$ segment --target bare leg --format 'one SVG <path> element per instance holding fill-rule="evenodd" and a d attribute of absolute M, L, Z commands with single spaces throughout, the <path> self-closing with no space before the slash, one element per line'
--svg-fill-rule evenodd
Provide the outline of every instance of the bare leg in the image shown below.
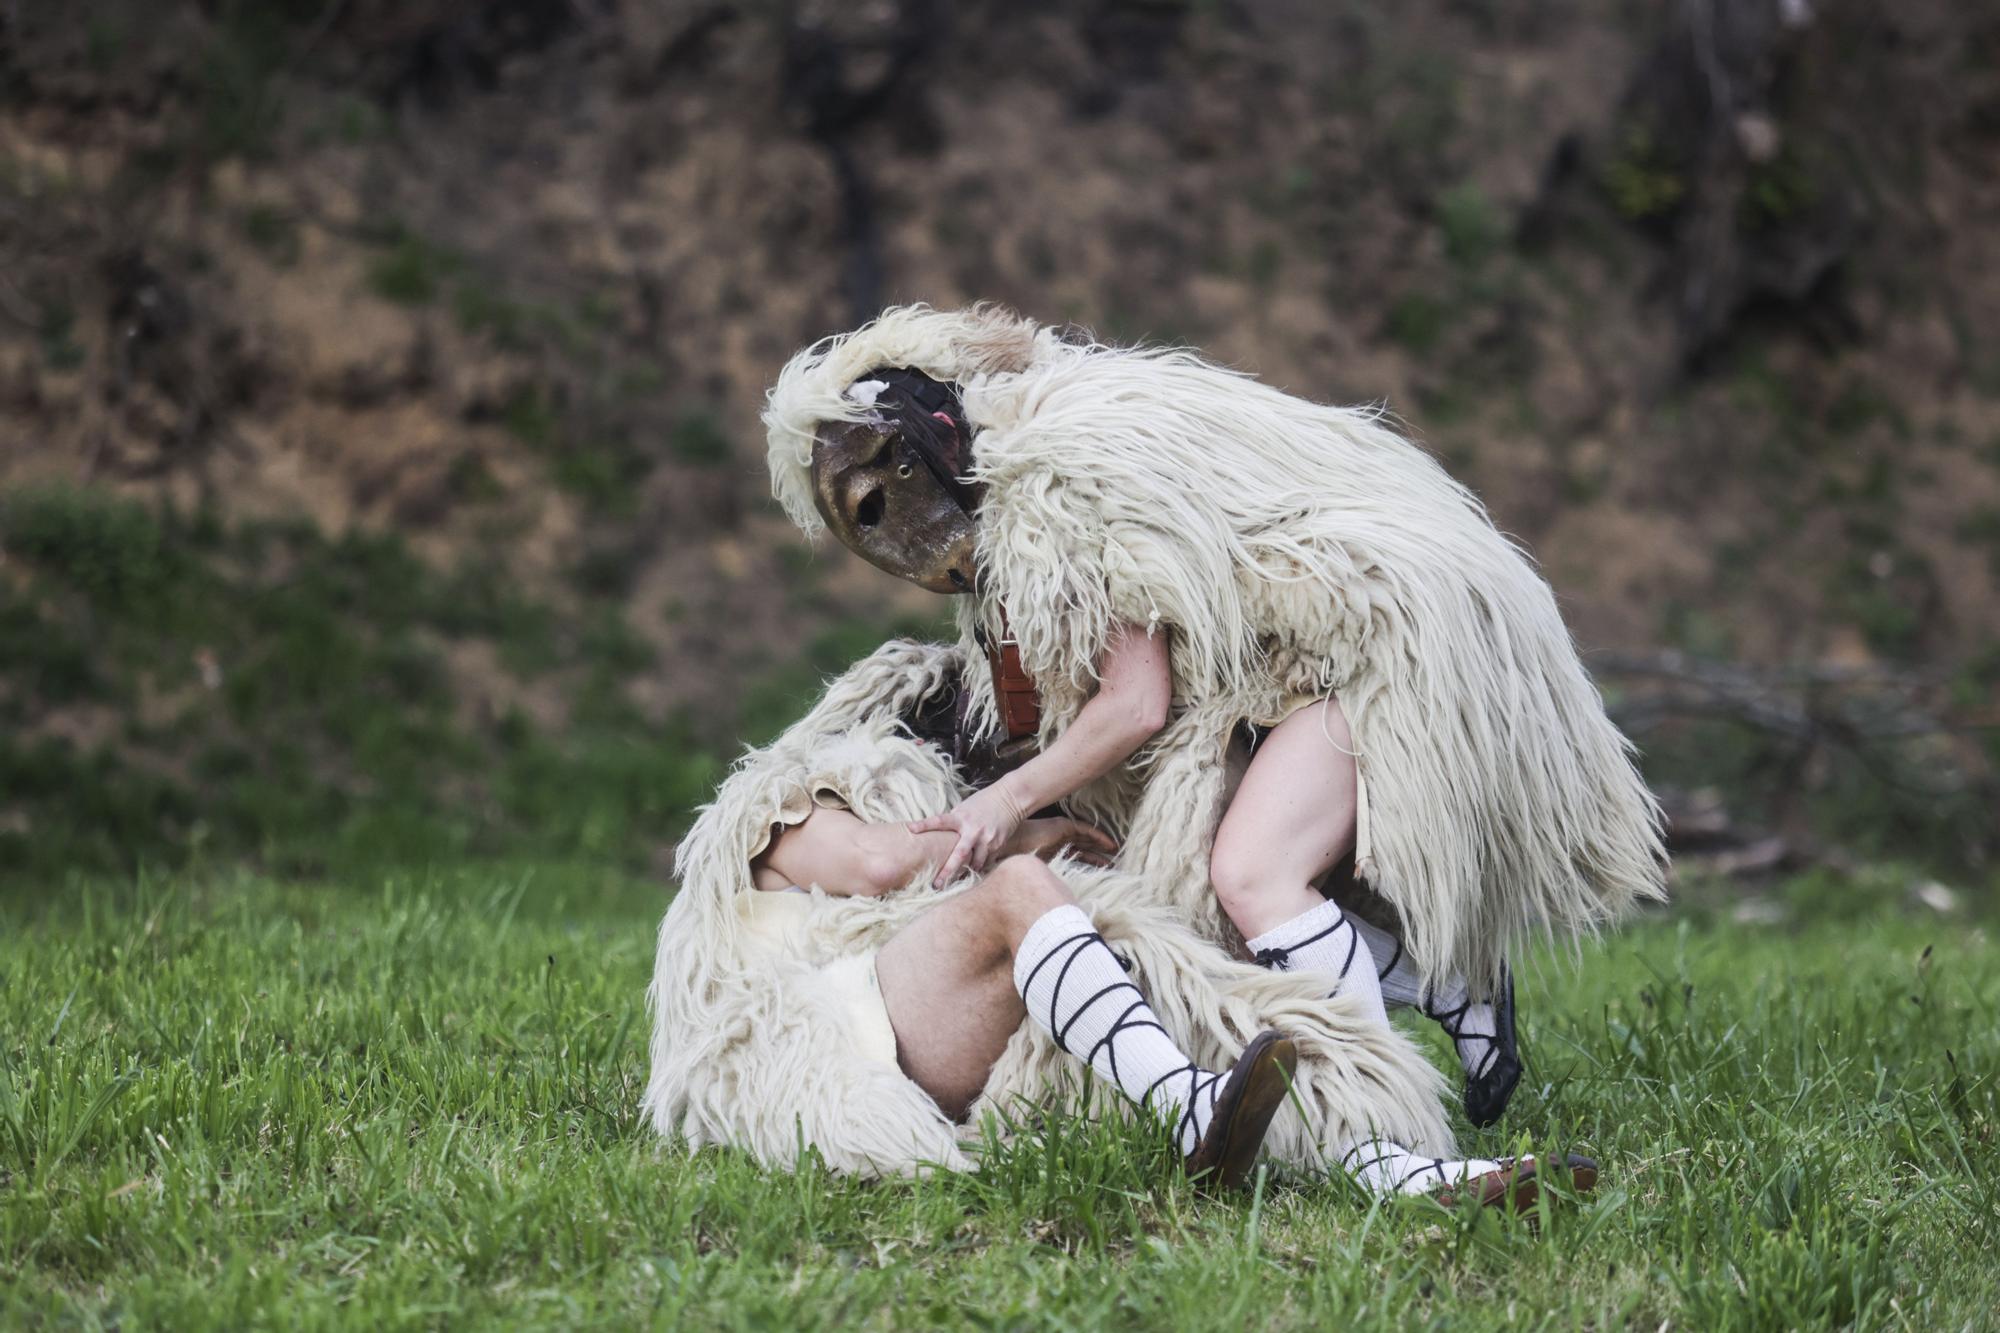
<path fill-rule="evenodd" d="M 921 915 L 877 953 L 877 978 L 897 1038 L 899 1061 L 908 1076 L 930 1094 L 948 1115 L 959 1119 L 984 1087 L 991 1070 L 1027 1013 L 1011 972 L 1014 950 L 1031 925 L 1049 910 L 1075 901 L 1061 881 L 1036 860 L 1016 858 L 1001 862 L 978 885 Z"/>
<path fill-rule="evenodd" d="M 960 1118 L 978 1095 L 1023 1017 L 1040 1026 L 1056 1044 L 1145 1110 L 1171 1117 L 1175 1141 L 1191 1174 L 1230 1188 L 1246 1181 L 1270 1121 L 1281 1105 L 1297 1058 L 1293 1042 L 1274 1031 L 1258 1034 L 1228 1071 L 1208 1071 L 1189 1060 L 1068 890 L 1046 865 L 1027 855 L 1001 861 L 976 888 L 920 917 L 877 954 L 876 968 L 904 1071 L 951 1115 Z"/>
<path fill-rule="evenodd" d="M 1273 728 L 1258 747 L 1218 830 L 1211 858 L 1211 878 L 1224 911 L 1246 938 L 1257 937 L 1324 902 L 1313 884 L 1352 849 L 1356 824 L 1357 771 L 1348 723 L 1336 700 L 1328 699 L 1297 711 Z"/>
<path fill-rule="evenodd" d="M 1258 749 L 1220 826 L 1211 858 L 1211 878 L 1224 911 L 1238 927 L 1259 962 L 1278 969 L 1316 972 L 1327 976 L 1332 988 L 1361 999 L 1387 1024 L 1377 972 L 1367 946 L 1340 907 L 1312 886 L 1354 846 L 1358 780 L 1349 727 L 1336 701 L 1329 698 L 1300 710 L 1274 728 Z"/>
<path fill-rule="evenodd" d="M 931 909 L 895 936 L 876 956 L 876 974 L 897 1039 L 900 1066 L 953 1119 L 965 1114 L 1024 1018 L 1031 1019 L 1136 1103 L 1175 1116 L 1177 1141 L 1192 1171 L 1208 1172 L 1223 1183 L 1241 1185 L 1292 1075 L 1293 1048 L 1276 1033 L 1261 1034 L 1226 1075 L 1199 1069 L 1179 1050 L 1058 877 L 1032 856 L 1005 859 L 973 888 Z M 1409 1191 L 1473 1179 L 1509 1166 L 1499 1162 L 1442 1162 L 1411 1156 L 1392 1143 L 1373 1140 L 1349 1146 L 1350 1169 L 1372 1189 Z"/>
<path fill-rule="evenodd" d="M 1210 872 L 1223 908 L 1247 939 L 1260 940 L 1273 933 L 1284 946 L 1321 935 L 1342 914 L 1310 885 L 1352 850 L 1356 825 L 1358 782 L 1350 730 L 1336 700 L 1328 699 L 1291 715 L 1273 729 L 1258 748 L 1219 829 Z M 1480 1126 L 1493 1123 L 1507 1104 L 1521 1071 L 1514 1035 L 1510 989 L 1494 1002 L 1472 998 L 1462 978 L 1445 978 L 1429 991 L 1393 936 L 1350 917 L 1345 926 L 1363 941 L 1359 968 L 1345 968 L 1346 956 L 1326 946 L 1356 937 L 1336 933 L 1291 960 L 1340 973 L 1343 988 L 1375 989 L 1383 999 L 1417 1004 L 1452 1037 L 1466 1078 L 1465 1106 L 1469 1117 Z M 1286 924 L 1301 920 L 1317 923 L 1288 932 Z"/>

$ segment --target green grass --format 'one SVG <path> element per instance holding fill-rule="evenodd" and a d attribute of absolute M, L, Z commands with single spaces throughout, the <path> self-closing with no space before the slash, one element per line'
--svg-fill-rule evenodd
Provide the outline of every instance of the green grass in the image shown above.
<path fill-rule="evenodd" d="M 1506 1122 L 1467 1145 L 1499 1152 L 1529 1135 L 1591 1148 L 1606 1164 L 1596 1199 L 1527 1220 L 1440 1211 L 1418 1200 L 1372 1210 L 1340 1186 L 1272 1180 L 1258 1197 L 1209 1202 L 1190 1193 L 1142 1131 L 1064 1122 L 996 1149 L 982 1175 L 888 1185 L 759 1170 L 733 1152 L 666 1150 L 639 1125 L 651 932 L 666 890 L 634 879 L 525 872 L 289 887 L 250 877 L 198 878 L 120 888 L 74 884 L 0 901 L 0 1324 L 397 1328 L 501 1321 L 511 1326 L 1450 1327 L 1973 1327 L 1989 1325 L 2000 1294 L 1989 1257 L 2000 1240 L 1999 955 L 1981 930 L 1872 909 L 1802 914 L 1802 929 L 1657 922 L 1532 972 L 1523 995 L 1531 1072 Z"/>

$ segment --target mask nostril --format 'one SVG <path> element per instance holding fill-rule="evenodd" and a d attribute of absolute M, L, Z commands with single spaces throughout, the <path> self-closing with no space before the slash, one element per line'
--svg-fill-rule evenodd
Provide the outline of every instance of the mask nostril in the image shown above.
<path fill-rule="evenodd" d="M 857 526 L 863 529 L 871 529 L 880 523 L 886 508 L 886 498 L 882 489 L 878 488 L 867 493 L 856 506 L 855 519 Z"/>

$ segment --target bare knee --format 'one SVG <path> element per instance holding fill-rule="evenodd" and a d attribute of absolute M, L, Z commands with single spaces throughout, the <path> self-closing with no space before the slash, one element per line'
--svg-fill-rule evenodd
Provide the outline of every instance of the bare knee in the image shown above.
<path fill-rule="evenodd" d="M 1241 922 L 1258 914 L 1258 904 L 1277 886 L 1278 868 L 1256 854 L 1254 849 L 1239 846 L 1232 840 L 1219 837 L 1211 853 L 1209 877 L 1219 904 L 1233 922 Z"/>
<path fill-rule="evenodd" d="M 1254 938 L 1282 924 L 1323 901 L 1313 882 L 1320 871 L 1294 854 L 1297 849 L 1279 845 L 1257 844 L 1244 839 L 1218 838 L 1210 860 L 1210 880 L 1222 911 L 1246 938 Z"/>
<path fill-rule="evenodd" d="M 1067 886 L 1044 862 L 1032 856 L 1016 855 L 995 864 L 971 892 L 984 900 L 984 906 L 1011 941 L 1019 938 L 1033 922 L 1052 909 L 1076 901 Z"/>
<path fill-rule="evenodd" d="M 854 891 L 857 896 L 881 897 L 896 893 L 907 886 L 914 873 L 910 858 L 894 849 L 874 844 L 867 844 L 857 849 L 854 857 L 853 874 L 855 880 Z"/>
<path fill-rule="evenodd" d="M 1320 735 L 1301 731 L 1296 719 L 1315 716 L 1299 713 L 1280 726 L 1252 766 L 1222 822 L 1210 853 L 1209 876 L 1219 904 L 1231 921 L 1249 937 L 1282 923 L 1319 901 L 1314 883 L 1353 849 L 1358 808 L 1351 758 L 1330 760 Z"/>

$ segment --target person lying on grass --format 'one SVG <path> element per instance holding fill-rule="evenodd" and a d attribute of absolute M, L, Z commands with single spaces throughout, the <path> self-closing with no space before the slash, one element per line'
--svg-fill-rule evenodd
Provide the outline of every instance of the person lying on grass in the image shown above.
<path fill-rule="evenodd" d="M 911 831 L 907 824 L 961 800 L 965 786 L 946 754 L 913 738 L 899 720 L 954 678 L 961 664 L 954 648 L 891 643 L 834 683 L 820 706 L 771 746 L 746 756 L 682 843 L 677 864 L 683 887 L 663 919 L 652 996 L 655 1024 L 646 1110 L 656 1128 L 695 1143 L 733 1143 L 778 1166 L 811 1146 L 834 1169 L 869 1174 L 974 1166 L 963 1141 L 987 1111 L 1008 1112 L 1070 1098 L 1084 1064 L 1142 1110 L 1168 1119 L 1190 1170 L 1227 1185 L 1246 1178 L 1261 1140 L 1280 1163 L 1316 1171 L 1345 1171 L 1369 1189 L 1526 1203 L 1538 1188 L 1535 1162 L 1458 1158 L 1442 1113 L 1439 1075 L 1363 996 L 1326 992 L 1325 977 L 1269 971 L 1235 959 L 1188 928 L 1133 875 L 1091 864 L 1114 850 L 1104 836 L 1068 819 L 1024 822 L 990 871 L 929 888 L 955 836 Z M 1573 1178 L 1588 1186 L 1595 1168 L 1579 1158 Z"/>
<path fill-rule="evenodd" d="M 1234 1188 L 1245 1182 L 1297 1064 L 1294 1044 L 1275 1030 L 1259 1032 L 1226 1073 L 1201 1069 L 1180 1050 L 1066 887 L 1036 856 L 1072 849 L 1101 865 L 1116 848 L 1106 836 L 1071 819 L 1026 820 L 1013 834 L 999 862 L 969 890 L 937 905 L 890 938 L 843 1000 L 861 1024 L 887 1018 L 898 1066 L 954 1120 L 964 1119 L 1014 1032 L 1029 1018 L 1142 1109 L 1170 1116 L 1188 1174 Z M 841 808 L 819 808 L 779 834 L 751 867 L 759 893 L 797 893 L 812 884 L 836 896 L 881 896 L 920 880 L 949 855 L 949 837 L 913 833 L 905 824 L 869 825 Z"/>
<path fill-rule="evenodd" d="M 1182 1052 L 1061 879 L 1039 858 L 1067 853 L 1104 866 L 1117 847 L 1103 833 L 1067 817 L 1023 820 L 991 869 L 967 890 L 933 907 L 891 938 L 873 959 L 874 996 L 850 995 L 847 1002 L 858 1007 L 879 1003 L 893 1031 L 898 1065 L 954 1119 L 963 1119 L 1022 1020 L 1030 1019 L 1141 1109 L 1170 1112 L 1190 1176 L 1215 1172 L 1224 1187 L 1242 1186 L 1297 1064 L 1295 1045 L 1274 1029 L 1260 1032 L 1225 1075 L 1199 1068 Z M 957 832 L 902 824 L 868 824 L 840 808 L 822 807 L 780 833 L 752 866 L 754 884 L 763 893 L 798 893 L 811 884 L 834 896 L 879 896 L 924 883 L 950 856 Z M 1419 1158 L 1379 1139 L 1350 1147 L 1341 1162 L 1371 1186 L 1449 1190 L 1465 1182 L 1486 1203 L 1505 1198 L 1533 1163 Z"/>

